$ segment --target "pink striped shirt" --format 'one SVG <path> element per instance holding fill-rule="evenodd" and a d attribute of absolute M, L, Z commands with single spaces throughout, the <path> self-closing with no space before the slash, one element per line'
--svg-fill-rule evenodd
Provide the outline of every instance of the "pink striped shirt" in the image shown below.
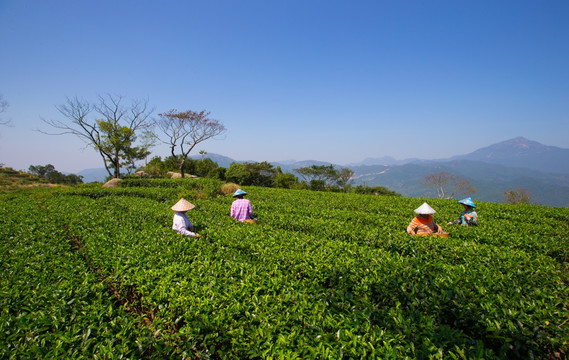
<path fill-rule="evenodd" d="M 242 222 L 245 220 L 249 219 L 253 211 L 252 206 L 249 200 L 245 199 L 237 199 L 232 203 L 231 210 L 231 216 L 237 220 Z"/>

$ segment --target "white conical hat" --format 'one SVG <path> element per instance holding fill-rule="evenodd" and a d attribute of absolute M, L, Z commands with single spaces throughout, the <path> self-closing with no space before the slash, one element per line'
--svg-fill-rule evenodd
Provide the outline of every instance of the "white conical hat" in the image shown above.
<path fill-rule="evenodd" d="M 182 212 L 190 210 L 196 207 L 192 204 L 183 198 L 181 198 L 176 204 L 171 207 L 171 208 L 173 211 Z"/>
<path fill-rule="evenodd" d="M 435 214 L 436 212 L 434 209 L 425 202 L 421 206 L 414 210 L 415 213 L 419 214 L 428 215 Z"/>

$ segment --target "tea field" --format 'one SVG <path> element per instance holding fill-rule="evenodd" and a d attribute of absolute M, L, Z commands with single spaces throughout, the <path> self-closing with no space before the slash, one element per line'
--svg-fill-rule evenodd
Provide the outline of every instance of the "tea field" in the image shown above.
<path fill-rule="evenodd" d="M 240 224 L 228 216 L 232 198 L 218 193 L 219 184 L 207 180 L 125 181 L 122 188 L 106 188 L 91 184 L 67 188 L 35 188 L 0 194 L 0 359 L 347 359 L 566 359 L 569 352 L 569 209 L 526 205 L 508 205 L 477 202 L 480 226 L 473 228 L 444 225 L 459 216 L 461 209 L 457 201 L 246 187 L 260 224 Z M 434 218 L 450 233 L 449 238 L 412 236 L 404 232 L 416 209 L 425 200 L 438 211 Z M 187 238 L 171 230 L 173 212 L 169 209 L 182 195 L 197 206 L 188 214 L 202 238 Z"/>

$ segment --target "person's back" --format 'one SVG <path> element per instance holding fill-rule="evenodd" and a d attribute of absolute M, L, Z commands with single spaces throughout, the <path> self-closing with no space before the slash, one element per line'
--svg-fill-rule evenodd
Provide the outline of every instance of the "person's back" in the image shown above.
<path fill-rule="evenodd" d="M 243 222 L 243 221 L 251 219 L 252 210 L 252 206 L 249 200 L 240 197 L 233 202 L 231 208 L 231 216 L 237 220 Z"/>

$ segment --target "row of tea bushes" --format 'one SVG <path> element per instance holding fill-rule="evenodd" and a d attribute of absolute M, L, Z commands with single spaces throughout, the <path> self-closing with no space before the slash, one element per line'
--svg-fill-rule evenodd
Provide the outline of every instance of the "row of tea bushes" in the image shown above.
<path fill-rule="evenodd" d="M 28 193 L 12 194 L 2 202 L 1 232 L 12 236 L 12 252 L 5 255 L 8 263 L 30 264 L 33 260 L 22 255 L 33 248 L 49 258 L 71 257 L 70 268 L 57 269 L 60 273 L 77 272 L 92 280 L 99 298 L 114 311 L 106 323 L 118 318 L 130 325 L 127 337 L 120 328 L 110 328 L 107 335 L 88 335 L 98 343 L 109 343 L 113 333 L 123 341 L 110 358 L 172 357 L 249 358 L 529 358 L 554 358 L 567 353 L 567 239 L 564 235 L 569 217 L 568 210 L 531 206 L 518 207 L 495 204 L 479 204 L 481 224 L 478 228 L 444 227 L 452 233 L 449 239 L 410 236 L 404 231 L 421 199 L 246 187 L 260 221 L 258 225 L 239 224 L 228 216 L 232 197 L 188 199 L 198 206 L 188 213 L 202 239 L 186 238 L 171 231 L 172 213 L 168 208 L 178 200 L 183 187 L 133 187 L 112 189 L 86 187 L 67 190 L 46 190 L 30 200 Z M 443 224 L 461 212 L 454 201 L 427 199 L 438 211 L 436 218 Z M 38 341 L 76 328 L 67 318 L 56 330 L 38 333 Z M 26 223 L 41 232 L 27 238 L 14 230 Z M 3 313 L 1 320 L 6 331 L 16 333 L 13 320 Z M 40 358 L 56 348 L 50 342 L 36 352 Z M 12 307 L 20 309 L 33 302 L 30 295 Z M 12 339 L 25 351 L 25 337 L 20 333 Z M 92 346 L 80 350 L 97 356 L 101 350 Z M 43 248 L 40 234 L 44 234 L 53 245 Z M 74 281 L 75 292 L 92 286 Z M 98 303 L 84 316 L 97 316 Z M 41 283 L 56 286 L 58 280 L 51 277 Z M 18 285 L 18 278 L 10 273 L 8 283 Z M 35 277 L 26 277 L 31 286 L 38 286 Z M 36 301 L 49 304 L 48 296 Z M 70 342 L 69 350 L 81 346 Z"/>
<path fill-rule="evenodd" d="M 57 198 L 44 195 L 45 189 L 18 195 L 2 196 L 0 211 L 0 320 L 0 359 L 44 359 L 62 358 L 85 359 L 102 359 L 117 358 L 117 354 L 122 354 L 127 358 L 140 358 L 149 354 L 141 350 L 144 345 L 152 340 L 152 331 L 140 326 L 140 317 L 126 312 L 118 305 L 98 271 L 93 271 L 75 239 L 69 237 L 63 221 L 65 214 L 49 211 L 49 207 L 57 206 Z"/>

